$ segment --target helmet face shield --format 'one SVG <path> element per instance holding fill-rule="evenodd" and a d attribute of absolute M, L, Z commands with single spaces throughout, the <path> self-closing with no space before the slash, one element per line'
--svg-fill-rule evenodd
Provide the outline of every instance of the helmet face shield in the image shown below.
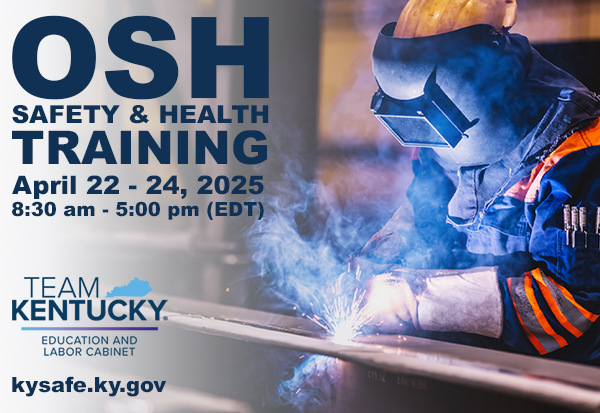
<path fill-rule="evenodd" d="M 439 147 L 454 148 L 463 138 L 467 137 L 465 132 L 477 123 L 479 119 L 469 121 L 455 104 L 444 92 L 436 82 L 436 68 L 426 81 L 423 95 L 414 99 L 406 100 L 399 100 L 386 95 L 380 88 L 374 95 L 371 102 L 371 109 L 376 117 L 400 143 L 406 146 L 429 147 Z"/>
<path fill-rule="evenodd" d="M 519 93 L 530 57 L 530 50 L 518 43 L 514 44 L 508 35 L 499 32 L 489 25 L 477 25 L 438 35 L 416 38 L 396 38 L 392 36 L 395 26 L 394 22 L 382 28 L 373 52 L 373 70 L 379 89 L 372 98 L 371 109 L 374 114 L 401 144 L 409 146 L 444 148 L 469 151 L 474 147 L 488 149 L 487 145 L 478 140 L 494 136 L 495 131 L 492 127 L 498 119 L 506 119 L 510 106 L 505 104 L 509 98 Z M 473 131 L 468 145 L 459 145 L 467 136 L 468 130 L 479 123 L 478 129 Z"/>

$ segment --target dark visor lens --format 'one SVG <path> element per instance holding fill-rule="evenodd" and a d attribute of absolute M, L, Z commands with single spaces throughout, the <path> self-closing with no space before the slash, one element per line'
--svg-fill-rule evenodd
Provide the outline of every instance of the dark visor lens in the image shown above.
<path fill-rule="evenodd" d="M 380 88 L 372 98 L 371 109 L 375 115 L 394 136 L 405 146 L 434 147 L 447 147 L 454 148 L 466 136 L 465 132 L 477 123 L 478 119 L 470 122 L 452 101 L 435 82 L 436 74 L 435 68 L 425 85 L 423 96 L 409 100 L 397 100 L 386 95 Z"/>
<path fill-rule="evenodd" d="M 375 115 L 400 143 L 406 146 L 429 147 L 455 147 L 450 145 L 424 117 L 394 116 L 387 116 Z"/>

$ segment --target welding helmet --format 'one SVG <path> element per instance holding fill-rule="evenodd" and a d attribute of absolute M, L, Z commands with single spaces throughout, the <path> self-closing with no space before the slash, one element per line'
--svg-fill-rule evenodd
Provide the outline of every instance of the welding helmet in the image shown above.
<path fill-rule="evenodd" d="M 372 98 L 371 109 L 375 115 L 402 144 L 409 146 L 454 148 L 470 135 L 468 131 L 484 119 L 484 128 L 493 125 L 495 120 L 510 118 L 510 100 L 517 96 L 526 74 L 528 59 L 531 53 L 528 45 L 512 41 L 509 36 L 489 25 L 477 25 L 438 35 L 414 38 L 402 38 L 392 37 L 396 23 L 390 23 L 383 28 L 378 37 L 373 54 L 373 70 L 379 89 Z"/>
<path fill-rule="evenodd" d="M 405 26 L 400 31 L 395 23 L 387 24 L 379 34 L 373 53 L 373 70 L 379 89 L 372 98 L 371 110 L 383 124 L 403 145 L 436 148 L 437 153 L 444 153 L 445 149 L 452 150 L 451 158 L 458 163 L 465 165 L 489 163 L 518 143 L 526 126 L 520 124 L 525 118 L 516 113 L 515 108 L 523 108 L 521 90 L 531 59 L 531 49 L 525 37 L 510 34 L 500 22 L 513 24 L 516 17 L 516 4 L 499 17 L 480 16 L 448 22 L 447 16 L 441 16 L 437 23 L 447 22 L 436 27 L 421 22 L 418 26 L 426 28 L 413 33 L 408 20 L 402 18 L 411 5 L 410 1 L 398 21 Z M 476 18 L 496 24 L 478 24 L 435 35 L 440 30 L 470 23 Z M 429 33 L 435 34 L 411 38 L 396 36 Z M 495 3 L 496 0 L 481 0 L 475 3 Z"/>

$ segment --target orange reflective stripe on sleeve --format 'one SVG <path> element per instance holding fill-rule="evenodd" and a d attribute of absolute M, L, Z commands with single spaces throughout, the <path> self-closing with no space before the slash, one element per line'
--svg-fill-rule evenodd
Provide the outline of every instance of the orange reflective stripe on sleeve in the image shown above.
<path fill-rule="evenodd" d="M 547 353 L 546 349 L 544 347 L 541 343 L 536 337 L 533 333 L 531 333 L 525 325 L 519 313 L 518 308 L 511 290 L 511 280 L 510 277 L 507 281 L 508 288 L 512 298 L 513 304 L 514 305 L 519 322 L 528 339 L 540 354 L 543 355 Z"/>
<path fill-rule="evenodd" d="M 592 324 L 598 317 L 585 309 L 576 301 L 566 288 L 558 285 L 552 278 L 545 275 L 541 269 L 535 269 L 532 273 L 542 292 L 546 301 L 557 319 L 563 327 L 576 337 L 580 337 Z"/>
<path fill-rule="evenodd" d="M 532 279 L 531 275 L 526 275 L 525 280 L 524 286 L 526 295 L 529 301 L 535 315 L 539 323 L 542 327 L 545 333 L 549 335 L 554 338 L 561 348 L 568 344 L 566 340 L 555 332 L 550 325 L 543 312 L 540 308 L 535 296 L 533 289 L 532 283 Z"/>
<path fill-rule="evenodd" d="M 591 322 L 595 322 L 598 318 L 598 316 L 590 312 L 584 308 L 578 303 L 576 302 L 574 298 L 568 290 L 554 281 L 551 277 L 549 280 L 556 286 L 569 302 L 571 302 L 584 317 Z"/>
<path fill-rule="evenodd" d="M 517 314 L 519 322 L 527 338 L 540 354 L 545 354 L 559 349 L 567 345 L 567 341 L 555 332 L 550 325 L 540 309 L 533 293 L 531 277 L 531 273 L 526 273 L 524 277 L 510 279 L 509 289 Z"/>
<path fill-rule="evenodd" d="M 574 336 L 579 338 L 599 317 L 588 311 L 580 305 L 566 288 L 560 285 L 551 277 L 546 276 L 542 270 L 538 268 L 526 273 L 523 277 L 507 279 L 508 291 L 511 296 L 518 320 L 527 338 L 540 354 L 544 354 L 554 351 L 567 345 L 568 341 L 552 327 L 548 317 L 554 317 L 562 327 Z M 551 312 L 542 310 L 534 289 L 534 280 Z"/>
<path fill-rule="evenodd" d="M 557 301 L 554 297 L 548 286 L 544 277 L 539 269 L 536 269 L 531 272 L 539 286 L 543 296 L 546 302 L 550 308 L 552 312 L 561 325 L 577 338 L 581 336 L 584 333 L 571 323 L 561 310 Z"/>

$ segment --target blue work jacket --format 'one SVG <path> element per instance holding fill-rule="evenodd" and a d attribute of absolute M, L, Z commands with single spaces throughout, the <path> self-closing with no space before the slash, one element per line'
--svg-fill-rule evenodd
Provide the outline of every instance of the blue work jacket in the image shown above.
<path fill-rule="evenodd" d="M 408 191 L 408 197 L 413 206 L 418 237 L 412 254 L 398 261 L 403 265 L 415 268 L 470 268 L 480 266 L 496 266 L 503 303 L 504 332 L 498 340 L 471 335 L 450 333 L 430 333 L 431 337 L 593 364 L 600 364 L 600 254 L 599 235 L 595 234 L 596 210 L 600 203 L 600 99 L 575 79 L 546 61 L 534 51 L 534 61 L 524 89 L 552 98 L 551 104 L 542 120 L 523 140 L 519 146 L 493 165 L 460 167 L 447 165 L 430 149 L 419 149 L 413 161 L 414 179 Z M 588 226 L 574 235 L 565 231 L 563 209 L 565 205 L 586 208 Z"/>

